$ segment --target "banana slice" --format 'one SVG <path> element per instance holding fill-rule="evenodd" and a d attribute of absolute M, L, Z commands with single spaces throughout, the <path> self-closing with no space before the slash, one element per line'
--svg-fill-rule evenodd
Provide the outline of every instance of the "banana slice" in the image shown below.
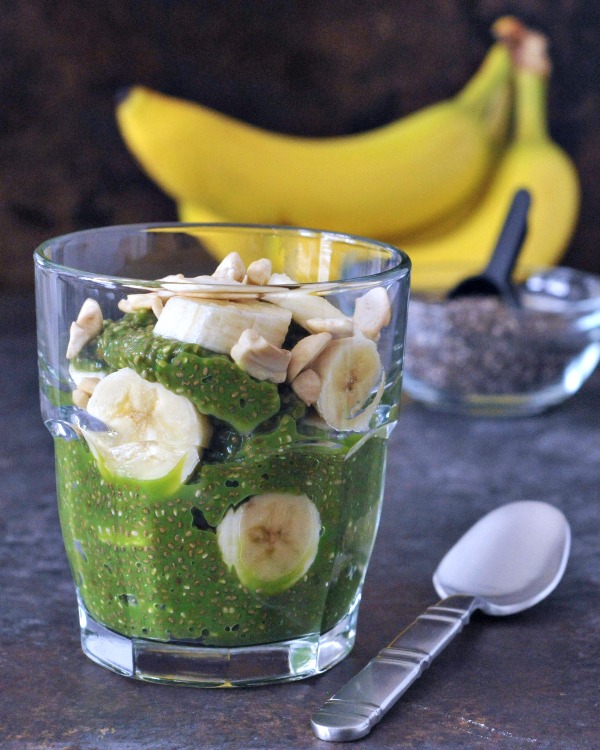
<path fill-rule="evenodd" d="M 188 448 L 156 441 L 143 441 L 121 442 L 120 438 L 109 432 L 95 432 L 84 429 L 83 434 L 97 463 L 100 473 L 108 482 L 126 484 L 130 481 L 138 488 L 142 487 L 147 494 L 158 497 L 171 495 L 181 486 L 192 473 L 200 458 L 200 448 L 192 446 Z"/>
<path fill-rule="evenodd" d="M 184 482 L 194 469 L 200 457 L 201 449 L 208 446 L 212 433 L 212 426 L 208 418 L 200 414 L 187 398 L 173 393 L 160 384 L 147 382 L 131 368 L 123 368 L 107 376 L 96 385 L 87 405 L 88 413 L 108 426 L 110 432 L 93 432 L 85 429 L 84 435 L 103 475 L 112 482 L 116 478 L 160 483 L 153 488 L 162 492 L 174 490 Z"/>
<path fill-rule="evenodd" d="M 332 340 L 321 355 L 310 366 L 321 377 L 321 390 L 315 406 L 319 414 L 331 428 L 342 431 L 352 430 L 359 431 L 365 430 L 382 397 L 384 384 L 384 374 L 376 344 L 362 335 Z"/>
<path fill-rule="evenodd" d="M 312 565 L 317 553 L 321 528 L 320 515 L 314 503 L 305 495 L 296 495 L 281 493 L 266 493 L 252 497 L 237 507 L 229 510 L 217 528 L 217 541 L 225 564 L 235 570 L 242 584 L 252 590 L 269 595 L 278 593 L 290 587 L 302 578 Z"/>
<path fill-rule="evenodd" d="M 154 334 L 184 342 L 198 344 L 214 352 L 228 354 L 239 339 L 244 330 L 254 329 L 270 343 L 278 348 L 282 345 L 288 330 L 292 315 L 290 311 L 278 306 L 259 301 L 237 302 L 218 300 L 194 299 L 176 296 L 168 300 L 154 329 Z"/>
<path fill-rule="evenodd" d="M 187 398 L 173 393 L 160 384 L 147 381 L 130 368 L 122 368 L 103 379 L 96 387 L 90 399 L 88 410 L 90 414 L 105 423 L 109 428 L 120 436 L 123 442 L 155 440 L 159 442 L 202 447 L 206 447 L 210 439 L 210 425 L 196 410 Z"/>

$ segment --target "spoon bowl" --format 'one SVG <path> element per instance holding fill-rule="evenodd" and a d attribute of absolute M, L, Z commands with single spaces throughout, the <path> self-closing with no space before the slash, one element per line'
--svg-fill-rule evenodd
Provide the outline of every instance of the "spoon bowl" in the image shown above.
<path fill-rule="evenodd" d="M 537 501 L 520 501 L 502 506 L 487 514 L 468 530 L 443 558 L 433 576 L 433 584 L 439 596 L 446 597 L 458 594 L 469 594 L 478 598 L 478 608 L 490 615 L 510 615 L 524 610 L 543 600 L 556 586 L 564 573 L 570 549 L 570 529 L 562 512 L 548 503 Z"/>
<path fill-rule="evenodd" d="M 491 615 L 507 615 L 522 611 L 541 601 L 557 586 L 563 575 L 569 555 L 571 536 L 569 525 L 561 511 L 545 502 L 535 501 L 520 501 L 504 505 L 490 512 L 469 529 L 444 557 L 435 571 L 433 583 L 442 600 L 424 612 L 312 716 L 312 728 L 318 738 L 331 741 L 345 741 L 363 738 L 467 623 L 475 610 L 480 609 Z"/>

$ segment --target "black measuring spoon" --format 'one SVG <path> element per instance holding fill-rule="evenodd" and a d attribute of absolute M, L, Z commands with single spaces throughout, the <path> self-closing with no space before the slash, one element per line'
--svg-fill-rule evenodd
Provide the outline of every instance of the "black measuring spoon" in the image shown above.
<path fill-rule="evenodd" d="M 456 285 L 446 296 L 450 299 L 466 296 L 500 296 L 509 304 L 515 306 L 519 305 L 518 297 L 511 282 L 512 273 L 527 232 L 527 220 L 531 199 L 529 191 L 521 189 L 515 193 L 494 250 L 487 266 L 482 273 L 468 277 Z"/>

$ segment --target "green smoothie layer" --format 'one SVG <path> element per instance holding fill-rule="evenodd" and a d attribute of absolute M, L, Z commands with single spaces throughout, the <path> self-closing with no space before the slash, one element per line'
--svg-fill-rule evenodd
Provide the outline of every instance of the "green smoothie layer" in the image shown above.
<path fill-rule="evenodd" d="M 224 647 L 245 646 L 286 640 L 328 631 L 345 616 L 357 601 L 377 529 L 386 456 L 386 421 L 395 402 L 396 382 L 391 383 L 386 406 L 381 403 L 386 377 L 377 347 L 378 331 L 367 336 L 325 299 L 301 296 L 282 305 L 252 298 L 242 301 L 173 296 L 164 303 L 155 296 L 134 295 L 120 308 L 129 310 L 119 321 L 99 320 L 100 305 L 88 300 L 85 308 L 97 318 L 94 336 L 70 358 L 70 374 L 78 379 L 72 398 L 81 437 L 68 441 L 56 437 L 57 478 L 60 516 L 67 553 L 80 595 L 92 618 L 123 636 Z M 130 306 L 140 299 L 153 307 L 139 311 Z M 330 325 L 333 332 L 311 332 L 311 319 L 318 328 Z"/>
<path fill-rule="evenodd" d="M 125 315 L 120 321 L 106 325 L 97 345 L 103 359 L 113 369 L 131 367 L 147 380 L 156 381 L 175 392 L 184 395 L 192 401 L 200 413 L 212 416 L 229 423 L 241 433 L 249 432 L 265 420 L 279 411 L 280 401 L 276 386 L 268 382 L 260 382 L 245 373 L 226 356 L 217 354 L 200 346 L 171 340 L 151 334 L 157 320 L 148 312 Z"/>
<path fill-rule="evenodd" d="M 172 497 L 151 499 L 143 493 L 112 486 L 102 479 L 85 442 L 56 439 L 59 508 L 68 557 L 81 595 L 88 611 L 95 619 L 123 635 L 162 640 L 182 640 L 223 647 L 258 644 L 329 630 L 348 610 L 361 585 L 377 525 L 385 449 L 384 439 L 373 437 L 347 460 L 341 451 L 316 446 L 288 447 L 281 453 L 203 465 L 198 480 L 183 486 Z M 223 562 L 214 531 L 228 507 L 240 504 L 247 497 L 266 492 L 305 493 L 317 506 L 322 526 L 317 556 L 304 578 L 287 590 L 269 597 L 247 589 Z"/>

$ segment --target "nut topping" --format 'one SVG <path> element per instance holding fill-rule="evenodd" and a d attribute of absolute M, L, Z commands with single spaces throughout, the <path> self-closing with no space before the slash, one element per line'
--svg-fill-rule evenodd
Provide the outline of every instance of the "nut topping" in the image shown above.
<path fill-rule="evenodd" d="M 246 283 L 254 285 L 264 285 L 268 283 L 272 272 L 272 264 L 270 260 L 266 258 L 262 258 L 252 262 L 248 267 L 246 274 Z"/>
<path fill-rule="evenodd" d="M 67 359 L 72 359 L 82 350 L 84 346 L 101 332 L 103 325 L 103 317 L 99 303 L 95 299 L 87 298 L 83 304 L 76 320 L 71 324 L 69 341 L 66 354 Z"/>
<path fill-rule="evenodd" d="M 309 335 L 299 340 L 297 344 L 291 349 L 291 359 L 288 367 L 287 380 L 291 382 L 314 360 L 319 356 L 332 338 L 331 333 L 327 332 L 320 333 Z"/>
<path fill-rule="evenodd" d="M 239 282 L 243 282 L 246 272 L 246 268 L 240 256 L 237 252 L 231 252 L 224 258 L 214 271 L 212 275 L 214 278 L 231 280 Z"/>
<path fill-rule="evenodd" d="M 318 400 L 321 389 L 321 379 L 317 373 L 311 369 L 305 369 L 292 381 L 291 386 L 296 395 L 308 406 L 313 405 Z"/>
<path fill-rule="evenodd" d="M 287 368 L 292 355 L 288 350 L 280 349 L 269 342 L 254 329 L 246 329 L 241 334 L 238 341 L 231 349 L 231 356 L 238 366 L 259 380 L 267 380 L 274 383 L 282 383 L 286 380 Z"/>
<path fill-rule="evenodd" d="M 379 338 L 380 331 L 390 323 L 391 317 L 391 306 L 386 289 L 382 287 L 375 287 L 356 300 L 353 319 L 356 325 L 365 337 L 374 340 Z"/>
<path fill-rule="evenodd" d="M 328 332 L 335 338 L 340 338 L 352 336 L 354 332 L 354 324 L 352 319 L 346 318 L 311 318 L 306 321 L 306 326 L 308 330 L 315 334 L 324 332 Z"/>

